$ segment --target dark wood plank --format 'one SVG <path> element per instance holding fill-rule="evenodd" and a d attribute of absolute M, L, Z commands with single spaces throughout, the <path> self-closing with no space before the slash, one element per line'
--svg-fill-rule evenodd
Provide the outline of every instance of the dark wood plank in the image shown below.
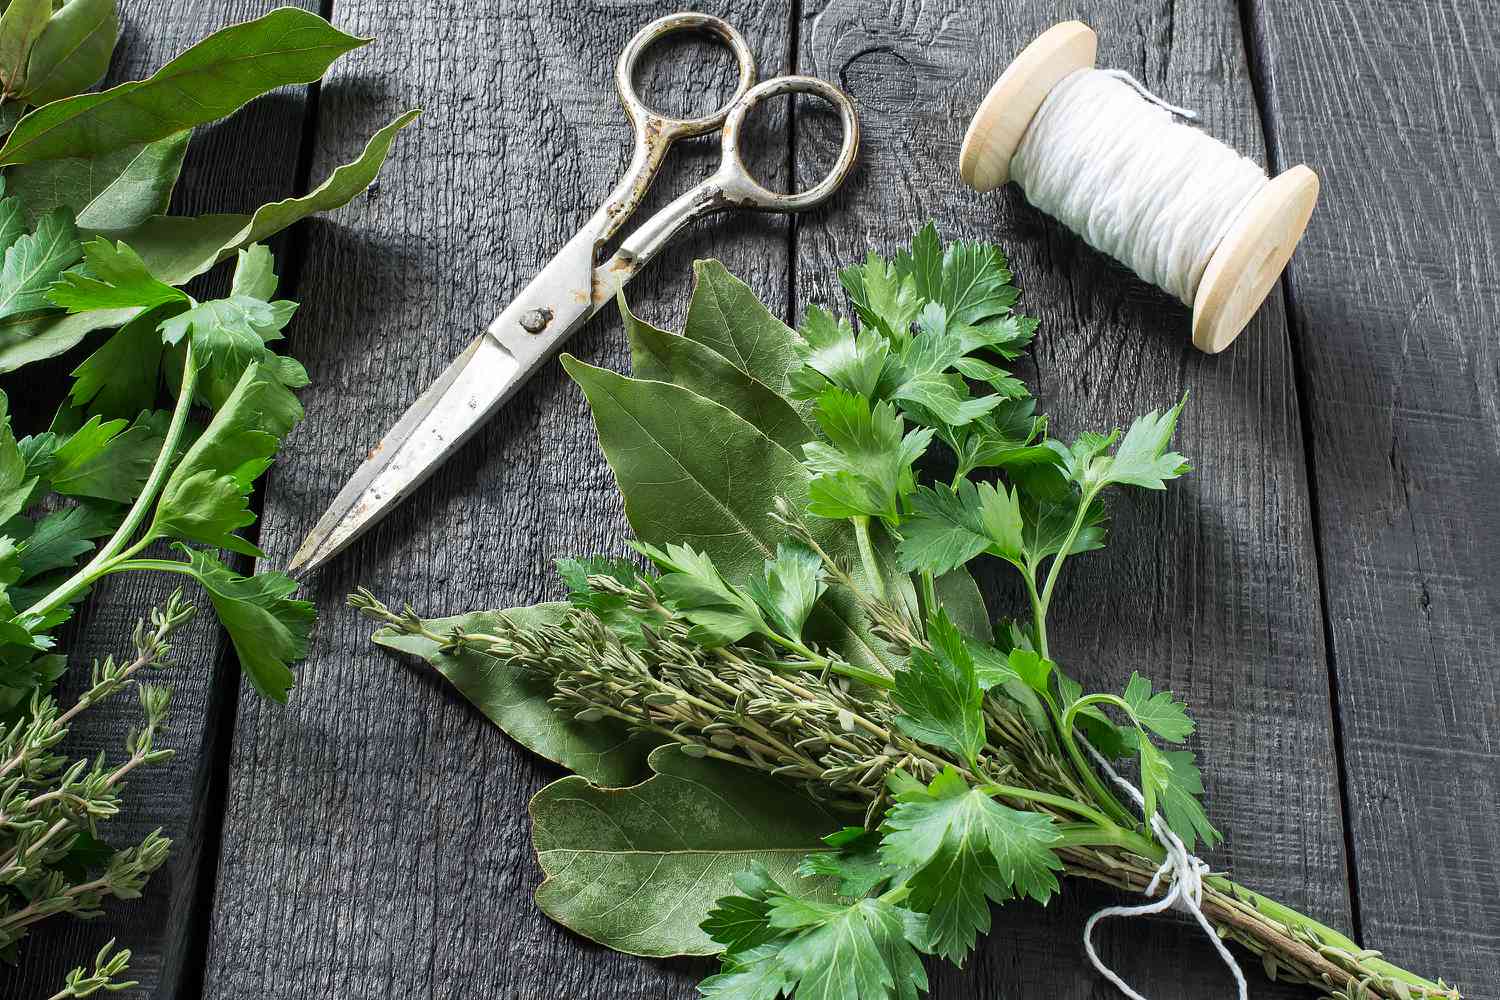
<path fill-rule="evenodd" d="M 899 246 L 929 217 L 945 235 L 992 238 L 1009 250 L 1028 311 L 1043 318 L 1030 380 L 1062 435 L 1112 426 L 1192 390 L 1177 441 L 1196 471 L 1165 494 L 1132 495 L 1115 503 L 1110 547 L 1072 563 L 1054 613 L 1053 640 L 1063 664 L 1089 684 L 1118 688 L 1136 668 L 1187 698 L 1201 727 L 1194 743 L 1207 776 L 1209 812 L 1228 839 L 1210 858 L 1246 881 L 1335 925 L 1348 926 L 1339 805 L 1310 514 L 1286 323 L 1275 299 L 1227 354 L 1209 358 L 1190 347 L 1188 310 L 1125 273 L 1026 204 L 1014 186 L 994 195 L 976 196 L 959 182 L 956 159 L 968 118 L 991 82 L 1024 44 L 1064 15 L 1086 19 L 1100 34 L 1100 66 L 1127 69 L 1167 99 L 1198 109 L 1209 131 L 1254 157 L 1264 151 L 1234 2 L 1165 5 L 1106 2 L 1069 4 L 1066 15 L 1050 2 L 976 6 L 945 0 L 902 4 L 835 0 L 807 6 L 801 29 L 802 69 L 845 83 L 860 103 L 865 137 L 861 170 L 834 210 L 799 227 L 798 305 L 840 299 L 829 274 L 867 249 Z M 988 945 L 962 974 L 945 969 L 935 979 L 934 995 L 1085 997 L 1114 993 L 1087 965 L 1079 940 L 1085 915 L 1111 897 L 1074 885 L 1047 911 L 1017 904 L 999 911 Z M 1209 947 L 1181 922 L 1101 925 L 1102 951 L 1114 966 L 1152 998 L 1200 997 L 1232 988 Z M 1025 603 L 1008 570 L 989 581 L 993 610 L 1012 614 Z M 1255 996 L 1305 994 L 1268 985 L 1254 960 L 1246 963 Z"/>
<path fill-rule="evenodd" d="M 1491 3 L 1393 4 L 1354 1 L 1324 4 L 1264 3 L 1254 7 L 1277 164 L 1310 163 L 1324 178 L 1322 201 L 1288 275 L 1292 318 L 1303 364 L 1321 553 L 1338 693 L 1363 942 L 1410 966 L 1486 995 L 1500 978 L 1500 901 L 1492 890 L 1500 873 L 1500 741 L 1499 633 L 1500 555 L 1500 368 L 1495 331 L 1500 324 L 1500 172 L 1495 84 L 1500 77 L 1500 17 Z"/>
<path fill-rule="evenodd" d="M 578 551 L 624 552 L 623 511 L 581 395 L 554 364 L 543 371 L 462 454 L 369 536 L 310 582 L 323 616 L 297 690 L 285 710 L 247 697 L 240 704 L 205 994 L 215 998 L 280 996 L 689 997 L 702 966 L 639 961 L 605 952 L 553 926 L 530 901 L 541 874 L 533 859 L 524 802 L 557 773 L 520 750 L 455 695 L 369 644 L 369 626 L 342 607 L 344 594 L 360 582 L 436 613 L 528 603 L 560 595 L 550 561 Z M 271 476 L 261 538 L 273 561 L 284 560 L 378 436 L 586 217 L 624 167 L 630 139 L 611 84 L 614 59 L 629 35 L 663 10 L 656 4 L 393 5 L 372 0 L 340 0 L 334 18 L 346 30 L 380 39 L 337 68 L 320 97 L 315 173 L 347 152 L 373 127 L 409 105 L 428 111 L 398 142 L 377 191 L 312 229 L 296 348 L 316 383 L 304 396 L 309 415 Z M 773 303 L 784 304 L 789 241 L 785 221 L 744 216 L 703 224 L 631 287 L 640 313 L 673 324 L 685 310 L 692 256 L 719 255 Z M 727 9 L 760 58 L 763 76 L 788 69 L 790 12 L 784 3 Z M 710 73 L 692 50 L 681 63 L 660 65 L 657 93 L 704 102 L 732 88 L 726 60 L 714 58 Z M 591 361 L 623 369 L 628 357 L 616 317 L 607 312 L 570 346 Z M 757 142 L 763 177 L 782 182 L 789 168 L 784 128 L 772 117 Z M 678 191 L 716 162 L 716 145 L 679 159 L 661 183 Z"/>
<path fill-rule="evenodd" d="M 202 867 L 216 852 L 218 826 L 213 792 L 228 746 L 220 738 L 238 679 L 237 667 L 225 658 L 226 644 L 212 615 L 204 615 L 174 642 L 175 669 L 157 679 L 174 687 L 174 704 L 165 742 L 179 751 L 173 760 L 142 773 L 126 790 L 122 814 L 100 828 L 109 843 L 126 847 L 159 826 L 175 842 L 169 860 L 150 882 L 142 900 L 107 903 L 104 917 L 88 923 L 59 919 L 38 925 L 18 967 L 0 966 L 0 995 L 19 998 L 51 996 L 70 968 L 88 962 L 110 937 L 134 952 L 129 975 L 141 983 L 141 994 L 165 998 L 192 994 L 205 944 L 200 895 Z M 246 211 L 293 191 L 304 106 L 303 88 L 268 96 L 228 121 L 198 130 L 190 149 L 173 206 L 173 212 Z M 107 83 L 143 78 L 184 49 L 222 26 L 262 15 L 280 4 L 271 0 L 199 0 L 189 3 L 138 0 L 122 4 L 123 34 Z M 127 651 L 134 621 L 168 595 L 181 581 L 137 573 L 106 581 L 82 610 L 69 645 L 71 668 L 59 691 L 66 705 L 86 686 L 90 659 Z M 139 704 L 127 693 L 82 717 L 66 747 L 73 755 L 120 754 L 128 731 L 139 724 Z M 227 291 L 228 274 L 215 273 L 193 289 L 201 297 Z M 87 351 L 86 346 L 50 369 L 60 397 L 65 371 Z M 189 597 L 202 599 L 190 586 Z"/>

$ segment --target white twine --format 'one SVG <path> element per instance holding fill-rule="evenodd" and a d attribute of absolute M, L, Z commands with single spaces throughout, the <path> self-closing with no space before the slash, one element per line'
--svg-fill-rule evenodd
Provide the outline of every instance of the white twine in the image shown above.
<path fill-rule="evenodd" d="M 1173 908 L 1192 916 L 1209 939 L 1232 974 L 1237 985 L 1239 1000 L 1248 1000 L 1248 985 L 1240 966 L 1202 912 L 1203 876 L 1211 871 L 1206 863 L 1188 851 L 1184 843 L 1166 824 L 1158 813 L 1151 818 L 1150 827 L 1157 840 L 1166 850 L 1167 856 L 1143 892 L 1148 897 L 1154 896 L 1163 878 L 1170 875 L 1172 884 L 1164 896 L 1146 903 L 1127 906 L 1118 905 L 1105 907 L 1094 913 L 1085 924 L 1083 938 L 1086 953 L 1094 968 L 1131 1000 L 1147 1000 L 1103 962 L 1096 952 L 1092 938 L 1094 928 L 1101 920 L 1112 917 L 1130 918 L 1160 913 Z M 1137 807 L 1144 810 L 1144 799 L 1139 789 L 1116 773 L 1109 762 L 1085 739 L 1084 744 L 1096 763 L 1114 783 L 1134 801 Z"/>
<path fill-rule="evenodd" d="M 1083 68 L 1066 77 L 1046 97 L 1013 156 L 1009 170 L 1033 205 L 1061 222 L 1095 248 L 1126 264 L 1140 277 L 1191 305 L 1211 255 L 1248 201 L 1269 182 L 1260 166 L 1208 135 L 1175 119 L 1197 117 L 1191 112 L 1160 100 L 1126 72 Z"/>

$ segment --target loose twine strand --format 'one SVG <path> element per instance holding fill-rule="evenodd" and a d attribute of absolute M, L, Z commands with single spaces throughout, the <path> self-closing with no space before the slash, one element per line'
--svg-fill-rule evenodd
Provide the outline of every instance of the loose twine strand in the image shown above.
<path fill-rule="evenodd" d="M 1206 863 L 1188 851 L 1183 841 L 1166 825 L 1159 813 L 1151 817 L 1150 828 L 1158 841 L 1166 850 L 1167 856 L 1143 892 L 1148 898 L 1155 895 L 1163 878 L 1170 875 L 1171 887 L 1161 898 L 1134 905 L 1115 905 L 1102 908 L 1087 919 L 1083 932 L 1083 940 L 1087 956 L 1094 968 L 1131 1000 L 1147 1000 L 1102 961 L 1095 949 L 1092 937 L 1095 927 L 1101 920 L 1113 917 L 1131 918 L 1155 914 L 1174 908 L 1193 917 L 1215 948 L 1235 979 L 1239 1000 L 1248 1000 L 1248 984 L 1240 966 L 1202 912 L 1203 877 L 1211 871 Z M 1098 766 L 1144 812 L 1144 799 L 1139 789 L 1118 774 L 1109 762 L 1085 739 L 1084 744 Z"/>
<path fill-rule="evenodd" d="M 1177 120 L 1197 118 L 1192 112 L 1160 100 L 1129 74 L 1118 70 L 1079 69 L 1055 86 L 1038 110 L 1011 160 L 1011 173 L 1034 206 L 1057 219 L 1092 246 L 1128 266 L 1137 275 L 1191 305 L 1212 253 L 1247 203 L 1269 182 L 1260 166 L 1214 138 Z"/>

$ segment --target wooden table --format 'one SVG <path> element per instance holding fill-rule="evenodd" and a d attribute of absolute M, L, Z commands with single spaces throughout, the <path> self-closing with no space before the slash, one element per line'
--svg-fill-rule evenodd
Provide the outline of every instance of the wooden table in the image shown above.
<path fill-rule="evenodd" d="M 1500 290 L 1500 17 L 1488 0 L 1196 0 L 1190 3 L 815 0 L 745 4 L 709 0 L 751 40 L 765 76 L 799 69 L 842 84 L 859 102 L 865 137 L 859 170 L 830 207 L 803 219 L 731 217 L 699 226 L 632 288 L 638 311 L 666 325 L 683 316 L 693 257 L 718 256 L 791 320 L 809 303 L 840 303 L 831 271 L 935 218 L 945 236 L 987 236 L 1004 244 L 1042 330 L 1026 374 L 1061 433 L 1108 425 L 1192 391 L 1178 439 L 1196 472 L 1166 493 L 1119 502 L 1111 547 L 1074 568 L 1053 626 L 1064 663 L 1090 683 L 1116 685 L 1136 665 L 1191 702 L 1213 819 L 1228 835 L 1213 861 L 1413 968 L 1493 997 L 1500 970 Z M 99 922 L 46 927 L 0 984 L 3 997 L 47 996 L 66 970 L 112 935 L 133 949 L 145 994 L 160 998 L 689 998 L 707 963 L 643 961 L 611 954 L 550 925 L 528 898 L 538 879 L 523 803 L 557 772 L 521 751 L 440 682 L 376 650 L 342 598 L 357 583 L 439 613 L 556 598 L 551 559 L 578 551 L 623 552 L 627 525 L 580 393 L 553 365 L 404 508 L 308 585 L 322 617 L 290 705 L 268 705 L 241 683 L 228 645 L 205 623 L 179 646 L 173 764 L 131 787 L 116 839 L 163 824 L 178 846 L 142 902 L 111 906 Z M 401 108 L 425 106 L 367 197 L 280 240 L 285 292 L 303 302 L 289 344 L 312 373 L 307 415 L 264 487 L 261 543 L 279 565 L 378 435 L 594 206 L 624 163 L 629 139 L 610 83 L 614 57 L 629 34 L 664 9 L 656 3 L 332 0 L 334 22 L 379 41 L 339 62 L 323 86 L 279 95 L 198 136 L 182 183 L 179 211 L 240 210 L 307 186 Z M 980 95 L 1024 42 L 1068 15 L 1098 29 L 1101 65 L 1126 69 L 1170 100 L 1198 109 L 1208 130 L 1275 169 L 1306 161 L 1323 175 L 1323 199 L 1286 278 L 1241 340 L 1219 357 L 1189 347 L 1187 311 L 1092 251 L 1008 190 L 979 197 L 958 182 L 957 146 Z M 1048 908 L 1004 907 L 985 948 L 961 971 L 937 970 L 934 997 L 1114 997 L 1081 955 L 1082 919 L 1110 894 L 1075 884 Z M 1228 994 L 1229 978 L 1186 924 L 1168 918 L 1104 929 L 1106 957 L 1155 999 Z M 274 0 L 133 0 L 112 79 L 137 79 L 216 26 L 262 14 Z M 832 131 L 809 113 L 794 132 L 783 107 L 765 118 L 756 143 L 763 177 L 782 186 L 811 177 L 831 151 Z M 75 661 L 114 648 L 130 617 L 167 585 L 128 581 L 89 607 Z M 729 86 L 727 59 L 658 69 L 660 91 L 705 104 Z M 586 360 L 623 369 L 627 350 L 611 309 L 573 344 Z M 86 746 L 116 746 L 133 710 L 93 720 Z M 1308 996 L 1249 969 L 1254 996 Z M 687 155 L 676 189 L 718 155 L 711 144 Z M 986 582 L 996 611 L 1017 600 L 1000 577 Z"/>

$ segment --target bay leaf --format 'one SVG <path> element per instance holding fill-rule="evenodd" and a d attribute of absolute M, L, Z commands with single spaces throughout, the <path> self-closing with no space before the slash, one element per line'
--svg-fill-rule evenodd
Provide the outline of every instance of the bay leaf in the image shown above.
<path fill-rule="evenodd" d="M 812 431 L 788 401 L 710 348 L 685 336 L 662 330 L 636 317 L 621 295 L 619 306 L 632 353 L 632 376 L 641 379 L 671 382 L 720 403 L 759 429 L 769 438 L 795 455 L 800 453 L 801 445 L 814 438 Z"/>
<path fill-rule="evenodd" d="M 180 286 L 251 243 L 257 242 L 312 214 L 341 207 L 367 188 L 378 174 L 396 134 L 416 118 L 420 111 L 407 111 L 373 135 L 359 157 L 336 168 L 325 181 L 306 195 L 265 205 L 252 214 L 214 214 L 192 217 L 155 216 L 136 226 L 123 229 L 97 231 L 96 235 L 123 241 L 135 249 L 158 279 Z M 0 322 L 0 375 L 67 351 L 93 331 L 122 325 L 134 317 L 138 310 L 99 310 L 64 316 L 52 314 Z"/>
<path fill-rule="evenodd" d="M 506 666 L 502 659 L 475 651 L 443 652 L 430 640 L 382 629 L 374 634 L 373 641 L 388 648 L 423 658 L 448 680 L 474 706 L 521 746 L 594 782 L 606 785 L 622 785 L 640 781 L 649 774 L 646 764 L 648 752 L 654 744 L 644 738 L 632 736 L 624 726 L 608 719 L 586 724 L 552 709 L 547 702 L 551 687 L 543 680 Z M 523 625 L 556 624 L 567 612 L 569 605 L 560 602 L 508 609 L 503 612 L 485 611 L 423 621 L 428 630 L 441 635 L 456 626 L 481 633 L 493 627 L 500 613 Z"/>
<path fill-rule="evenodd" d="M 171 284 L 181 285 L 251 243 L 260 242 L 310 215 L 342 207 L 369 187 L 379 173 L 397 134 L 422 113 L 414 109 L 402 114 L 373 134 L 358 157 L 335 168 L 323 182 L 306 194 L 263 205 L 252 214 L 215 214 L 192 217 L 158 216 L 128 229 L 103 231 L 99 235 L 126 242 L 141 256 L 156 277 Z"/>
<path fill-rule="evenodd" d="M 11 0 L 0 15 L 0 90 L 12 94 L 19 92 L 24 86 L 27 61 L 34 43 L 44 30 L 52 12 L 52 0 Z"/>
<path fill-rule="evenodd" d="M 793 455 L 734 412 L 679 385 L 626 377 L 563 354 L 561 362 L 589 399 L 602 448 L 617 480 L 632 529 L 639 539 L 654 544 L 683 543 L 709 555 L 726 578 L 740 585 L 763 573 L 764 564 L 788 536 L 771 518 L 780 497 L 800 508 L 805 504 L 810 475 Z M 809 623 L 809 634 L 860 665 L 889 666 L 884 644 L 873 638 L 858 610 L 842 589 L 835 589 L 820 604 Z M 835 558 L 855 567 L 859 560 L 848 523 L 814 519 L 809 526 L 821 545 Z"/>
<path fill-rule="evenodd" d="M 152 143 L 128 146 L 91 158 L 66 158 L 21 165 L 8 171 L 7 190 L 20 198 L 30 222 L 55 207 L 66 207 L 75 213 L 77 225 L 83 229 L 103 230 L 128 228 L 167 211 L 192 132 L 185 130 Z"/>
<path fill-rule="evenodd" d="M 709 259 L 694 262 L 695 283 L 682 335 L 712 349 L 748 375 L 783 397 L 789 397 L 789 376 L 803 366 L 795 348 L 796 334 L 764 306 L 749 286 L 729 273 L 720 261 Z M 806 404 L 793 404 L 806 420 Z"/>
<path fill-rule="evenodd" d="M 254 20 L 222 29 L 178 55 L 148 79 L 124 83 L 99 93 L 78 94 L 37 108 L 21 118 L 0 152 L 0 166 L 70 157 L 90 158 L 123 146 L 152 142 L 182 130 L 222 118 L 252 100 L 281 86 L 317 81 L 337 57 L 370 41 L 340 32 L 321 17 L 297 8 L 283 7 Z"/>
<path fill-rule="evenodd" d="M 627 788 L 601 788 L 578 777 L 563 778 L 541 790 L 530 802 L 534 847 L 546 877 L 536 891 L 537 904 L 548 916 L 577 933 L 618 951 L 642 956 L 708 955 L 721 950 L 698 926 L 718 898 L 736 892 L 733 877 L 758 861 L 783 885 L 800 882 L 794 871 L 808 853 L 826 849 L 820 838 L 840 828 L 841 822 L 817 803 L 767 775 L 723 761 L 690 757 L 678 746 L 663 746 L 651 753 L 652 778 Z"/>
<path fill-rule="evenodd" d="M 981 592 L 970 572 L 966 568 L 960 567 L 937 578 L 934 585 L 938 599 L 955 625 L 969 637 L 987 642 L 993 641 L 993 631 L 989 614 Z"/>
<path fill-rule="evenodd" d="M 70 0 L 53 14 L 31 50 L 22 97 L 29 104 L 42 105 L 81 93 L 100 81 L 107 71 L 119 35 L 119 22 L 114 0 Z"/>

